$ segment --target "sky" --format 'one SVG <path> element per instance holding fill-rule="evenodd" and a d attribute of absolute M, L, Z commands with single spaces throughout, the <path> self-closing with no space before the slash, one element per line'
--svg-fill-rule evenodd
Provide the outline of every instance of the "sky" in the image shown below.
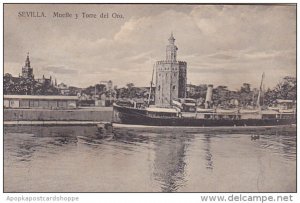
<path fill-rule="evenodd" d="M 83 4 L 79 5 L 73 4 L 5 4 L 4 9 L 4 73 L 10 73 L 18 77 L 29 51 L 35 78 L 39 78 L 43 75 L 57 79 L 58 83 L 63 82 L 68 85 L 80 87 L 86 87 L 103 81 L 112 80 L 115 86 L 121 87 L 131 82 L 138 86 L 149 86 L 153 65 L 158 60 L 164 60 L 166 47 L 169 36 L 173 32 L 178 49 L 177 60 L 187 61 L 188 83 L 196 85 L 200 84 L 227 85 L 229 89 L 236 90 L 244 83 L 249 83 L 254 87 L 259 87 L 262 73 L 265 72 L 265 87 L 273 87 L 285 76 L 296 76 L 296 5 L 197 5 L 175 4 L 159 5 L 147 4 L 141 5 Z M 40 16 L 42 11 L 46 17 L 37 18 L 33 17 L 20 17 L 19 12 L 38 12 Z M 71 18 L 59 18 L 53 17 L 53 12 L 73 14 Z M 83 13 L 96 14 L 97 18 L 83 18 Z M 110 18 L 100 18 L 101 13 L 108 14 Z M 113 13 L 117 13 L 120 18 L 112 18 Z M 78 13 L 78 19 L 74 18 Z"/>

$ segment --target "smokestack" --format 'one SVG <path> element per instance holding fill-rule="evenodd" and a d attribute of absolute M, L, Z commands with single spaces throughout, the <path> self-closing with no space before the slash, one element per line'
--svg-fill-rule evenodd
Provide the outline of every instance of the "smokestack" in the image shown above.
<path fill-rule="evenodd" d="M 208 107 L 209 109 L 212 102 L 212 97 L 213 85 L 209 84 L 211 85 L 208 85 L 207 90 L 205 102 L 205 106 L 206 110 Z"/>

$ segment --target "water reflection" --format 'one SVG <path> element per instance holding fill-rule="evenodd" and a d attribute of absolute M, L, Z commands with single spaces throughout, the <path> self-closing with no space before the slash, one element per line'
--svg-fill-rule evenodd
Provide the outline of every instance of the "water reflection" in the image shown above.
<path fill-rule="evenodd" d="M 160 138 L 161 139 L 156 139 L 155 145 L 154 174 L 155 179 L 161 183 L 161 192 L 174 192 L 185 183 L 185 168 L 186 164 L 185 159 L 185 153 L 187 149 L 188 145 L 187 140 L 181 135 L 167 135 Z"/>
<path fill-rule="evenodd" d="M 63 126 L 49 127 L 44 127 L 40 126 L 34 127 L 22 126 L 17 127 L 6 127 L 4 131 L 5 144 L 4 147 L 5 154 L 8 155 L 11 153 L 21 161 L 29 162 L 36 153 L 40 156 L 40 152 L 45 152 L 49 154 L 57 153 L 57 148 L 63 148 L 67 145 L 76 143 L 76 137 L 74 136 L 87 132 L 87 129 L 92 135 L 96 130 L 92 128 L 83 128 L 79 130 L 75 128 L 64 128 Z"/>
<path fill-rule="evenodd" d="M 206 168 L 209 169 L 211 169 L 212 171 L 213 167 L 213 159 L 212 161 L 213 154 L 212 156 L 210 147 L 211 143 L 211 135 L 205 134 L 204 137 L 204 144 L 205 158 L 206 162 L 207 160 L 206 164 Z"/>
<path fill-rule="evenodd" d="M 156 132 L 144 130 L 117 130 L 113 137 L 97 139 L 97 128 L 93 126 L 68 126 L 24 127 L 4 127 L 4 161 L 5 191 L 53 191 L 60 186 L 62 191 L 94 191 L 98 192 L 105 191 L 115 192 L 130 191 L 141 191 L 145 192 L 152 191 L 170 192 L 183 191 L 238 191 L 296 191 L 296 130 L 288 128 L 270 129 L 260 129 L 255 131 L 227 132 L 214 131 L 208 132 L 181 132 L 172 131 Z M 84 143 L 78 143 L 77 136 L 92 138 Z M 36 181 L 45 179 L 47 178 L 47 184 L 35 186 Z M 47 162 L 55 162 L 52 168 L 47 167 Z M 78 187 L 77 181 L 84 184 L 84 188 Z M 90 176 L 83 176 L 82 172 L 89 172 Z M 259 137 L 253 140 L 253 135 Z M 227 179 L 231 181 L 229 186 Z M 245 171 L 246 165 L 249 169 Z"/>
<path fill-rule="evenodd" d="M 288 159 L 295 160 L 296 160 L 296 135 L 295 133 L 291 133 L 290 135 L 283 134 L 279 134 L 277 131 L 274 135 L 270 134 L 261 135 L 259 140 L 257 140 L 257 144 L 262 148 L 272 151 L 272 153 L 278 154 L 279 156 L 283 156 Z"/>

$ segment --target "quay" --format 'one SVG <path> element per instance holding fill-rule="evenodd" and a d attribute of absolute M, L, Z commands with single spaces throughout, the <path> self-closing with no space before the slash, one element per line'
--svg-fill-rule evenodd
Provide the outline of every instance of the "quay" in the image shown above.
<path fill-rule="evenodd" d="M 92 121 L 5 121 L 3 122 L 4 126 L 32 126 L 36 125 L 43 126 L 50 126 L 67 125 L 73 125 L 77 126 L 86 125 L 86 126 L 90 125 L 94 126 L 99 124 L 102 122 Z"/>
<path fill-rule="evenodd" d="M 52 125 L 57 124 L 92 124 L 103 121 L 110 122 L 112 121 L 113 110 L 112 107 L 87 107 L 89 108 L 67 109 L 57 109 L 53 110 L 49 109 L 3 109 L 4 117 L 4 125 L 10 125 L 15 124 L 13 125 L 19 124 L 26 125 L 33 124 L 31 125 L 46 124 Z"/>

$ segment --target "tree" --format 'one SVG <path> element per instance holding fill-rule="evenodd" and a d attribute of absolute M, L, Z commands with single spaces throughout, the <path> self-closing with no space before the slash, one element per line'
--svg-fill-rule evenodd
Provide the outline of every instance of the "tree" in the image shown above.
<path fill-rule="evenodd" d="M 251 85 L 247 83 L 243 83 L 243 85 L 240 90 L 242 92 L 246 93 L 250 93 L 251 89 L 250 86 Z"/>
<path fill-rule="evenodd" d="M 283 99 L 296 100 L 296 91 L 297 87 L 296 78 L 294 77 L 287 76 L 283 78 L 283 80 L 278 83 L 275 88 L 275 92 L 277 97 L 277 99 Z"/>
<path fill-rule="evenodd" d="M 134 83 L 128 83 L 127 82 L 126 87 L 130 90 L 135 86 Z"/>
<path fill-rule="evenodd" d="M 255 92 L 251 91 L 251 85 L 247 83 L 243 83 L 243 86 L 241 87 L 239 93 L 238 91 L 239 97 L 239 102 L 244 106 L 253 104 L 254 100 L 253 102 L 254 93 Z"/>
<path fill-rule="evenodd" d="M 297 88 L 297 84 L 296 79 L 295 77 L 287 76 L 286 76 L 277 84 L 273 90 L 270 89 L 270 88 L 266 91 L 264 100 L 266 104 L 270 105 L 274 103 L 275 103 L 276 99 L 296 100 L 297 94 L 296 90 Z"/>
<path fill-rule="evenodd" d="M 213 89 L 213 103 L 216 105 L 220 105 L 225 106 L 227 105 L 227 101 L 230 99 L 229 96 L 230 95 L 229 92 L 230 92 L 227 88 L 227 86 L 218 86 L 217 88 Z"/>

